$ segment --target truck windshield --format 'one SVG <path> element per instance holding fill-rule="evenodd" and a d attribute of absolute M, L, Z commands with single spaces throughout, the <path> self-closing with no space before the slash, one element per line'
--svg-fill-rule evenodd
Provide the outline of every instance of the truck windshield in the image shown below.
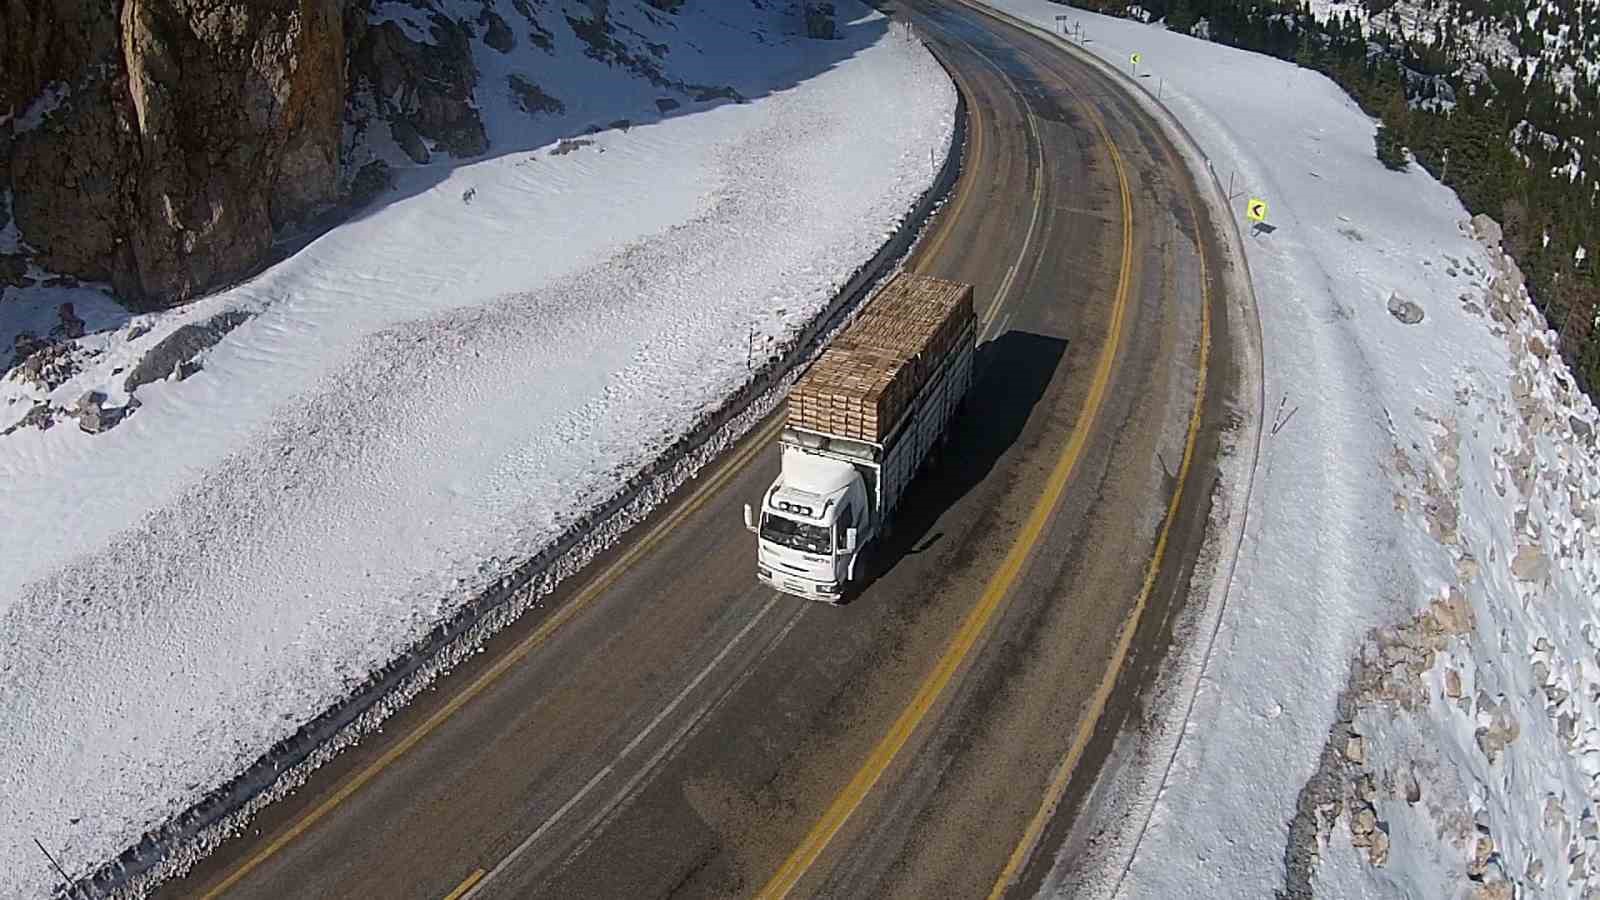
<path fill-rule="evenodd" d="M 797 550 L 820 554 L 831 554 L 831 541 L 829 529 L 773 515 L 769 513 L 763 517 L 760 538 Z"/>

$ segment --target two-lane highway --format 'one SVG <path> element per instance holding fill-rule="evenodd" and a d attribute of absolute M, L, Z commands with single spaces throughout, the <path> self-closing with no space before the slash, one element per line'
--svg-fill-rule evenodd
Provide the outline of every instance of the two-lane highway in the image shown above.
<path fill-rule="evenodd" d="M 1169 141 L 1111 79 L 1047 42 L 951 0 L 908 0 L 885 9 L 911 21 L 958 81 L 972 114 L 966 164 L 955 194 L 910 263 L 920 271 L 975 283 L 986 322 L 975 395 L 940 470 L 913 490 L 890 553 L 860 598 L 842 609 L 811 605 L 760 588 L 739 507 L 758 496 L 776 472 L 773 418 L 687 487 L 627 541 L 389 723 L 382 734 L 343 756 L 165 893 L 249 897 L 649 897 L 669 895 L 981 896 L 1029 879 L 1034 847 L 1057 841 L 1061 817 L 1136 697 L 1139 673 L 1154 665 L 1205 525 L 1232 356 L 1222 317 L 1215 231 Z"/>

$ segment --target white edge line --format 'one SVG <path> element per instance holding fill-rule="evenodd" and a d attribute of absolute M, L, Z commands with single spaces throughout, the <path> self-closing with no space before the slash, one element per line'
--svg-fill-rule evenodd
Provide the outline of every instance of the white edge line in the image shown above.
<path fill-rule="evenodd" d="M 727 657 L 732 651 L 777 604 L 782 595 L 774 594 L 767 603 L 669 703 L 604 767 L 554 813 L 542 823 L 467 892 L 460 900 L 470 900 L 513 863 L 565 816 L 605 778 L 613 772 L 617 764 L 639 746 Z M 648 771 L 651 766 L 647 764 L 643 771 Z"/>

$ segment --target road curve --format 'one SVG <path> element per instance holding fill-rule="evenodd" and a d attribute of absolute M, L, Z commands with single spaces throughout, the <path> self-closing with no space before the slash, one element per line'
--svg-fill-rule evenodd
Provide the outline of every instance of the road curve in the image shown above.
<path fill-rule="evenodd" d="M 952 0 L 907 0 L 884 8 L 911 22 L 957 78 L 972 114 L 966 167 L 954 196 L 909 264 L 919 271 L 974 282 L 986 322 L 975 398 L 940 469 L 910 495 L 894 547 L 860 598 L 838 610 L 778 596 L 758 586 L 739 506 L 758 497 L 777 469 L 770 419 L 544 607 L 499 636 L 360 747 L 344 754 L 162 895 L 253 897 L 613 897 L 767 895 L 964 897 L 1028 887 L 1051 846 L 1159 658 L 1203 534 L 1233 374 L 1215 229 L 1168 140 L 1116 83 L 1058 48 Z"/>

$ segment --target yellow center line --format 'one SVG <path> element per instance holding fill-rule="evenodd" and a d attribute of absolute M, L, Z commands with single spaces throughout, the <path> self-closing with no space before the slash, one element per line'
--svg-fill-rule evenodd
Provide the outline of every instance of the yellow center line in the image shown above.
<path fill-rule="evenodd" d="M 486 873 L 484 869 L 480 868 L 475 870 L 460 884 L 445 897 L 444 900 L 459 900 L 476 884 L 484 877 Z"/>
<path fill-rule="evenodd" d="M 1123 213 L 1122 259 L 1114 301 L 1112 323 L 1098 359 L 1085 404 L 1036 504 L 1012 546 L 932 671 L 926 676 L 913 698 L 853 777 L 794 851 L 757 895 L 768 900 L 783 898 L 795 887 L 875 786 L 950 683 L 1005 599 L 1046 527 L 1078 461 L 1105 398 L 1124 327 L 1131 274 L 1133 233 L 1131 195 L 1121 153 L 1098 117 L 1095 125 L 1110 154 L 1118 180 Z"/>
<path fill-rule="evenodd" d="M 1042 802 L 989 893 L 990 900 L 1001 898 L 1016 879 L 1032 854 L 1064 796 L 1075 770 L 1104 712 L 1156 582 L 1184 491 L 1184 486 L 1192 464 L 1203 415 L 1211 342 L 1209 279 L 1203 242 L 1197 240 L 1201 293 L 1201 329 L 1197 380 L 1185 447 L 1174 490 L 1139 594 L 1133 608 L 1121 626 L 1114 652 L 1086 712 L 1080 719 L 1072 745 L 1053 774 Z M 1184 192 L 1197 227 L 1199 220 L 1192 197 Z"/>

